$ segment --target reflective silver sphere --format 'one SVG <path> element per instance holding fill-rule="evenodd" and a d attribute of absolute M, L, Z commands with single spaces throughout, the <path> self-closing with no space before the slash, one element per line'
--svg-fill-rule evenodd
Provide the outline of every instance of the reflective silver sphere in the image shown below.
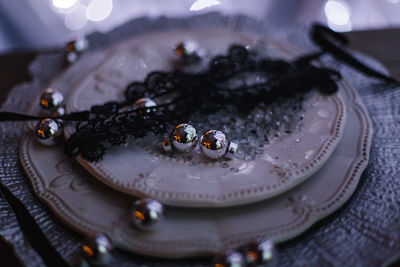
<path fill-rule="evenodd" d="M 249 265 L 253 266 L 257 266 L 263 264 L 263 265 L 267 264 L 271 264 L 276 261 L 276 255 L 274 243 L 270 240 L 266 240 L 264 239 L 259 241 L 250 243 L 250 244 L 246 250 L 245 255 L 246 263 Z"/>
<path fill-rule="evenodd" d="M 162 139 L 161 143 L 163 148 L 165 152 L 173 152 L 171 141 L 169 135 L 164 135 L 162 138 Z"/>
<path fill-rule="evenodd" d="M 135 201 L 133 207 L 132 220 L 134 225 L 140 229 L 146 230 L 150 230 L 154 228 L 163 218 L 164 214 L 164 210 L 163 206 L 159 201 L 152 199 L 143 199 Z"/>
<path fill-rule="evenodd" d="M 214 260 L 214 265 L 212 266 L 225 267 L 244 267 L 245 265 L 244 259 L 243 255 L 239 252 L 235 250 L 230 250 L 215 258 L 217 259 Z"/>
<path fill-rule="evenodd" d="M 171 136 L 173 147 L 179 152 L 186 152 L 192 149 L 195 145 L 197 141 L 197 132 L 195 128 L 192 125 L 188 124 L 178 124 L 180 125 L 176 126 L 172 132 Z"/>
<path fill-rule="evenodd" d="M 37 124 L 37 125 L 35 129 L 36 136 L 40 139 L 44 140 L 47 139 L 53 139 L 61 135 L 62 131 L 62 127 L 60 123 L 56 120 L 55 120 L 47 118 L 42 120 Z"/>
<path fill-rule="evenodd" d="M 48 109 L 53 109 L 62 106 L 64 99 L 63 95 L 59 92 L 53 89 L 49 88 L 47 89 L 46 89 L 42 95 L 40 100 L 40 104 L 43 108 Z"/>
<path fill-rule="evenodd" d="M 68 42 L 65 48 L 66 52 L 70 52 L 81 53 L 87 49 L 88 45 L 88 40 L 84 37 L 82 36 Z"/>
<path fill-rule="evenodd" d="M 175 52 L 178 56 L 182 58 L 195 57 L 200 56 L 198 55 L 199 45 L 193 40 L 186 40 L 178 43 L 175 48 Z"/>
<path fill-rule="evenodd" d="M 95 237 L 84 244 L 82 245 L 82 249 L 81 253 L 84 259 L 84 261 L 88 262 L 91 264 L 105 264 L 109 261 L 111 256 L 110 253 L 112 251 L 113 247 L 110 241 L 107 236 L 101 233 L 98 233 Z"/>
<path fill-rule="evenodd" d="M 93 239 L 93 245 L 95 246 L 96 250 L 99 254 L 105 254 L 109 252 L 113 249 L 113 247 L 108 237 L 101 233 L 98 233 Z"/>
<path fill-rule="evenodd" d="M 150 108 L 155 106 L 157 105 L 155 101 L 154 101 L 149 98 L 142 98 L 138 100 L 134 103 L 134 109 L 141 109 L 149 107 L 147 108 L 149 109 L 145 109 L 144 112 L 148 113 L 149 112 L 152 110 Z M 143 112 L 143 111 L 139 111 L 139 113 Z"/>
<path fill-rule="evenodd" d="M 212 159 L 218 159 L 223 157 L 226 153 L 228 146 L 228 140 L 227 140 L 225 135 L 222 131 L 216 130 L 208 130 L 200 139 L 200 147 L 203 153 L 208 157 Z"/>

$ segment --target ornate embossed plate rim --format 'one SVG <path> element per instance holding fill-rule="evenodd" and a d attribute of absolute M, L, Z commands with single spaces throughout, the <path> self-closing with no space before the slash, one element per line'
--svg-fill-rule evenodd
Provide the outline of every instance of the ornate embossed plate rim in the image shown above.
<path fill-rule="evenodd" d="M 256 237 L 267 235 L 279 241 L 283 241 L 291 238 L 304 231 L 317 221 L 333 212 L 348 200 L 354 191 L 358 183 L 361 174 L 368 162 L 370 146 L 372 139 L 372 124 L 366 111 L 354 88 L 347 81 L 343 81 L 344 86 L 350 97 L 348 102 L 352 105 L 360 120 L 364 127 L 358 139 L 359 143 L 358 150 L 359 157 L 355 158 L 348 170 L 348 174 L 344 179 L 341 187 L 331 198 L 331 200 L 314 207 L 309 207 L 298 217 L 296 221 L 289 224 L 274 232 L 268 229 L 264 232 L 251 233 L 244 236 L 236 236 L 224 239 L 220 244 L 210 243 L 205 240 L 187 240 L 175 243 L 149 244 L 138 243 L 131 239 L 125 238 L 126 245 L 122 246 L 126 249 L 148 255 L 168 257 L 179 257 L 209 254 L 218 250 L 222 250 L 240 245 Z M 29 133 L 25 133 L 21 139 L 20 150 L 20 157 L 22 165 L 36 194 L 43 200 L 60 219 L 74 229 L 86 235 L 100 231 L 110 234 L 114 233 L 106 229 L 102 229 L 92 225 L 86 221 L 77 214 L 72 213 L 61 199 L 45 188 L 44 181 L 39 177 L 32 164 L 27 153 L 27 146 L 32 137 Z M 180 255 L 176 254 L 177 249 L 185 250 Z"/>
<path fill-rule="evenodd" d="M 128 194 L 139 197 L 151 197 L 156 198 L 164 203 L 175 206 L 200 207 L 225 207 L 250 203 L 270 198 L 289 190 L 304 181 L 318 171 L 329 158 L 339 143 L 344 131 L 346 115 L 346 109 L 339 94 L 332 96 L 337 109 L 337 113 L 332 126 L 333 131 L 325 142 L 321 144 L 312 160 L 302 167 L 296 170 L 285 170 L 285 176 L 274 183 L 269 183 L 253 186 L 248 186 L 242 185 L 240 189 L 222 190 L 220 194 L 214 194 L 203 192 L 189 193 L 185 191 L 170 191 L 158 189 L 150 186 L 139 176 L 134 177 L 131 181 L 122 181 L 113 173 L 109 170 L 100 162 L 89 162 L 78 156 L 77 161 L 94 176 L 107 185 L 115 189 Z M 238 32 L 249 40 L 258 40 L 259 36 Z M 70 103 L 74 103 L 76 98 L 79 93 L 71 92 L 69 96 Z M 279 41 L 271 39 L 269 42 L 285 50 L 283 45 Z M 113 50 L 117 52 L 120 45 L 115 45 Z M 71 133 L 72 129 L 68 126 L 67 131 L 67 135 Z M 162 154 L 159 159 L 166 159 Z M 158 33 L 149 33 L 152 35 Z"/>
<path fill-rule="evenodd" d="M 185 257 L 211 254 L 216 251 L 220 251 L 238 246 L 260 236 L 268 236 L 279 242 L 289 239 L 304 231 L 314 223 L 323 217 L 328 215 L 343 204 L 351 195 L 354 191 L 361 173 L 368 161 L 369 150 L 372 134 L 371 123 L 358 97 L 352 89 L 348 89 L 352 97 L 352 101 L 355 111 L 364 127 L 358 139 L 360 143 L 359 150 L 360 157 L 356 158 L 349 168 L 349 175 L 344 178 L 341 189 L 334 194 L 329 201 L 317 206 L 299 205 L 302 209 L 300 213 L 291 221 L 285 225 L 277 229 L 267 229 L 262 232 L 249 233 L 222 239 L 220 243 L 212 242 L 206 239 L 188 240 L 183 240 L 172 242 L 148 243 L 139 242 L 130 238 L 126 235 L 119 235 L 118 240 L 121 247 L 132 251 L 154 256 L 173 257 Z M 100 231 L 112 236 L 120 234 L 112 230 L 96 226 L 86 220 L 69 209 L 67 204 L 55 194 L 46 188 L 43 181 L 30 161 L 27 147 L 34 139 L 29 133 L 25 133 L 21 139 L 20 152 L 20 159 L 36 194 L 47 203 L 47 204 L 57 216 L 71 227 L 84 234 L 89 235 Z"/>

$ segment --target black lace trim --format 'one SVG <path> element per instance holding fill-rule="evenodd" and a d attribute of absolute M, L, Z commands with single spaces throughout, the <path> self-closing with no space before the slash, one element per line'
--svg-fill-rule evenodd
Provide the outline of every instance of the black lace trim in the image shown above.
<path fill-rule="evenodd" d="M 179 71 L 167 72 L 151 72 L 143 82 L 134 82 L 128 85 L 125 91 L 126 102 L 122 103 L 111 102 L 100 106 L 93 106 L 90 112 L 94 117 L 76 127 L 76 130 L 66 142 L 65 151 L 69 156 L 81 155 L 85 159 L 89 161 L 96 161 L 101 159 L 105 153 L 107 145 L 120 145 L 126 142 L 128 135 L 137 138 L 143 137 L 150 132 L 158 134 L 165 133 L 168 126 L 188 121 L 193 113 L 198 112 L 206 115 L 216 112 L 222 107 L 228 105 L 233 105 L 238 108 L 240 112 L 248 112 L 261 103 L 268 104 L 286 98 L 294 97 L 316 89 L 326 94 L 335 93 L 338 89 L 336 82 L 341 78 L 341 74 L 334 70 L 315 66 L 311 63 L 315 55 L 306 56 L 291 62 L 261 58 L 253 51 L 249 51 L 241 45 L 234 45 L 230 47 L 227 55 L 219 55 L 213 58 L 204 72 L 192 74 Z M 231 88 L 228 81 L 250 73 L 265 76 L 265 82 Z M 127 107 L 131 106 L 141 97 L 148 97 L 154 100 L 164 100 L 164 103 L 150 109 L 124 111 Z"/>

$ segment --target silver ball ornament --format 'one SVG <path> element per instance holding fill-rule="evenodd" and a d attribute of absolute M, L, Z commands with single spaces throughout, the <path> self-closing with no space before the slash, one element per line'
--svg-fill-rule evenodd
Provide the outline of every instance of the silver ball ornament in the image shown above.
<path fill-rule="evenodd" d="M 132 221 L 136 227 L 142 230 L 151 230 L 155 228 L 162 220 L 164 216 L 164 210 L 163 205 L 158 201 L 153 199 L 145 198 L 147 199 L 142 199 L 135 201 L 133 206 Z"/>
<path fill-rule="evenodd" d="M 226 153 L 229 144 L 227 139 L 225 135 L 222 131 L 216 130 L 210 130 L 205 133 L 204 133 L 200 139 L 200 147 L 203 153 L 208 157 L 212 159 L 218 159 L 223 157 Z"/>
<path fill-rule="evenodd" d="M 43 108 L 48 109 L 53 109 L 62 106 L 64 99 L 63 95 L 59 92 L 53 89 L 49 88 L 43 92 L 43 93 L 40 100 L 40 104 Z"/>
<path fill-rule="evenodd" d="M 74 52 L 81 53 L 87 49 L 88 45 L 88 41 L 85 37 L 81 36 L 77 38 L 68 42 L 65 48 L 66 52 Z"/>
<path fill-rule="evenodd" d="M 197 141 L 197 131 L 192 125 L 183 123 L 176 126 L 172 132 L 171 136 L 172 142 L 174 149 L 178 151 L 179 152 L 186 152 L 192 149 L 195 145 Z"/>
<path fill-rule="evenodd" d="M 193 40 L 188 40 L 182 41 L 177 44 L 174 50 L 176 54 L 176 55 L 185 60 L 198 58 L 202 55 L 202 50 L 200 49 L 198 43 Z"/>
<path fill-rule="evenodd" d="M 262 266 L 275 264 L 276 260 L 276 253 L 274 244 L 271 240 L 267 240 L 263 239 L 256 242 L 251 242 L 245 252 L 245 258 L 247 265 L 252 266 L 258 266 L 262 265 Z"/>
<path fill-rule="evenodd" d="M 147 112 L 145 113 L 147 113 L 151 111 L 151 107 L 157 106 L 157 103 L 149 98 L 142 98 L 138 100 L 134 103 L 134 109 L 144 109 L 144 110 L 139 111 L 139 113 Z M 149 109 L 145 109 L 143 108 L 147 108 Z"/>
<path fill-rule="evenodd" d="M 57 138 L 57 137 L 61 135 L 62 131 L 62 127 L 60 123 L 56 120 L 47 118 L 42 120 L 36 125 L 35 132 L 37 137 L 42 140 L 51 139 Z"/>
<path fill-rule="evenodd" d="M 243 255 L 239 252 L 235 250 L 230 250 L 216 257 L 214 261 L 214 265 L 212 266 L 219 267 L 244 267 L 245 263 Z"/>
<path fill-rule="evenodd" d="M 113 248 L 113 247 L 110 240 L 109 240 L 107 236 L 101 233 L 99 233 L 93 238 L 92 243 L 96 248 L 96 252 L 100 254 L 106 254 L 110 252 Z"/>
<path fill-rule="evenodd" d="M 89 262 L 89 264 L 99 265 L 100 264 L 105 264 L 109 262 L 111 257 L 110 252 L 112 251 L 113 247 L 110 241 L 107 236 L 101 233 L 99 233 L 86 243 L 82 245 L 81 254 L 83 257 L 83 262 Z"/>

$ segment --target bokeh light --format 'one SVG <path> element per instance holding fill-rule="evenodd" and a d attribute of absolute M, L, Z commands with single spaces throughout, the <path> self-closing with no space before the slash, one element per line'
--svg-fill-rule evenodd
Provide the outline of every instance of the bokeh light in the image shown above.
<path fill-rule="evenodd" d="M 222 3 L 217 0 L 198 0 L 194 2 L 190 8 L 190 11 L 198 11 L 208 7 L 219 5 Z"/>
<path fill-rule="evenodd" d="M 76 3 L 77 5 L 78 0 L 52 0 L 52 3 L 54 7 L 62 9 L 67 9 L 73 7 Z"/>
<path fill-rule="evenodd" d="M 350 18 L 351 18 L 350 8 L 347 3 L 339 0 L 330 0 L 326 2 L 325 7 L 324 9 L 328 24 L 328 26 L 332 29 L 336 31 L 350 31 L 351 29 L 351 22 Z"/>
<path fill-rule="evenodd" d="M 79 5 L 74 8 L 73 12 L 66 14 L 65 17 L 64 21 L 66 28 L 73 31 L 78 30 L 82 28 L 86 25 L 87 21 L 86 12 L 87 9 L 85 5 Z"/>
<path fill-rule="evenodd" d="M 88 20 L 96 22 L 102 21 L 109 17 L 112 11 L 113 7 L 113 1 L 111 0 L 92 0 L 87 7 L 86 16 Z"/>

